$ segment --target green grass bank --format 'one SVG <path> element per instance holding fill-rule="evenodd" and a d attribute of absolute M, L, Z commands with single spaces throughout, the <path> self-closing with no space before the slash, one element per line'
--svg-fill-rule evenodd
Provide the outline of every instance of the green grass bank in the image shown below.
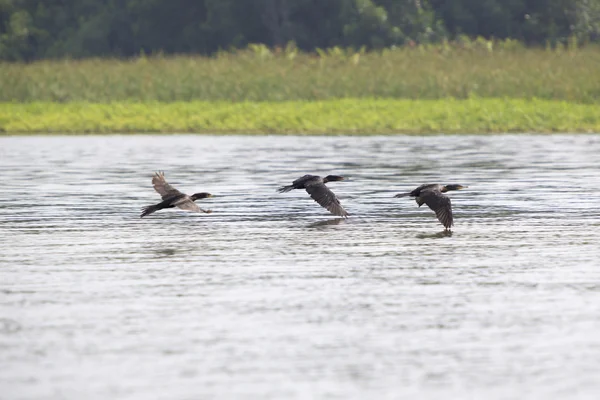
<path fill-rule="evenodd" d="M 102 103 L 0 103 L 0 134 L 47 133 L 128 133 L 143 132 L 180 133 L 184 132 L 205 133 L 233 133 L 254 134 L 258 133 L 299 134 L 389 134 L 393 133 L 416 134 L 442 133 L 547 132 L 600 132 L 600 107 L 596 104 L 580 104 L 564 101 L 533 99 L 491 99 L 487 98 L 423 100 L 358 98 L 317 101 L 250 102 L 199 101 L 162 103 L 158 102 L 134 103 L 124 102 Z"/>
<path fill-rule="evenodd" d="M 186 56 L 143 56 L 127 60 L 102 59 L 43 61 L 28 64 L 0 62 L 0 134 L 43 133 L 181 132 L 240 133 L 294 133 L 317 134 L 353 133 L 367 134 L 394 133 L 576 132 L 600 132 L 600 46 L 547 49 L 526 48 L 514 41 L 495 42 L 478 39 L 472 42 L 446 43 L 368 52 L 337 48 L 320 51 L 316 54 L 301 53 L 293 46 L 273 51 L 261 45 L 252 45 L 247 49 L 221 53 L 214 57 Z"/>
<path fill-rule="evenodd" d="M 84 60 L 41 61 L 29 64 L 0 63 L 0 102 L 79 102 L 100 103 L 125 102 L 231 101 L 269 101 L 324 100 L 345 98 L 466 99 L 471 97 L 561 100 L 580 103 L 600 103 L 600 46 L 566 49 L 528 49 L 514 42 L 491 42 L 482 40 L 471 43 L 405 47 L 374 52 L 364 52 L 334 48 L 314 54 L 300 53 L 293 47 L 274 52 L 263 46 L 255 45 L 245 50 L 223 53 L 214 57 L 184 56 L 161 57 L 157 56 L 123 60 L 90 59 Z"/>

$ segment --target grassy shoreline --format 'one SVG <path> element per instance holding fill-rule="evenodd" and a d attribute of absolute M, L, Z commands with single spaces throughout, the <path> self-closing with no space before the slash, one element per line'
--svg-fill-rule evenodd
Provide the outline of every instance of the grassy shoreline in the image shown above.
<path fill-rule="evenodd" d="M 570 102 L 535 99 L 499 99 L 487 98 L 423 100 L 361 98 L 318 101 L 253 102 L 209 102 L 203 101 L 160 103 L 133 103 L 121 102 L 104 104 L 94 103 L 0 103 L 0 135 L 17 134 L 48 134 L 61 133 L 82 134 L 131 133 L 233 133 L 256 134 L 391 134 L 480 133 L 528 132 L 533 133 L 567 132 L 578 133 L 600 132 L 600 107 L 596 104 L 579 104 Z"/>
<path fill-rule="evenodd" d="M 600 46 L 547 49 L 526 48 L 512 41 L 492 42 L 478 40 L 472 43 L 428 45 L 369 52 L 335 48 L 312 54 L 299 52 L 293 47 L 273 51 L 262 45 L 253 45 L 246 49 L 220 53 L 214 57 L 186 56 L 156 56 L 127 59 L 50 60 L 31 63 L 0 63 L 0 134 L 176 132 L 262 134 L 392 134 L 544 132 L 600 132 Z"/>
<path fill-rule="evenodd" d="M 517 47 L 513 49 L 480 47 L 460 48 L 441 46 L 406 47 L 366 53 L 334 48 L 317 55 L 298 52 L 292 50 L 275 53 L 263 46 L 209 57 L 191 56 L 143 57 L 127 60 L 104 59 L 40 61 L 28 64 L 18 63 L 0 63 L 0 102 L 37 102 L 82 103 L 145 102 L 214 101 L 244 102 L 315 101 L 349 98 L 442 99 L 448 98 L 467 99 L 473 97 L 560 100 L 587 104 L 600 103 L 600 46 L 591 46 L 560 51 Z"/>

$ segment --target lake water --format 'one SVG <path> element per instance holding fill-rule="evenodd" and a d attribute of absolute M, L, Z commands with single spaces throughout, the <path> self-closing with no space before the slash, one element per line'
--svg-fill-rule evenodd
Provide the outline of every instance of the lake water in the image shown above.
<path fill-rule="evenodd" d="M 597 399 L 600 387 L 600 135 L 529 135 L 394 137 L 264 137 L 182 135 L 178 136 L 0 137 L 0 245 L 0 399 L 430 399 Z M 170 184 L 187 193 L 209 191 L 216 197 L 198 202 L 213 214 L 197 214 L 171 209 L 139 219 L 140 208 L 161 200 L 151 187 L 151 175 L 163 169 Z M 456 224 L 448 236 L 429 208 L 418 208 L 413 199 L 392 197 L 423 183 L 460 183 L 470 188 L 451 193 Z M 344 175 L 349 180 L 328 184 L 351 215 L 347 220 L 336 219 L 299 190 L 279 195 L 276 189 L 307 173 Z"/>

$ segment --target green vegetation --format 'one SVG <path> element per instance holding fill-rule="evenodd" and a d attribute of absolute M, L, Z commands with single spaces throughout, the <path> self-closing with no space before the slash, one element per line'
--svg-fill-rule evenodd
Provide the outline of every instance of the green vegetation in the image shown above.
<path fill-rule="evenodd" d="M 283 133 L 328 134 L 343 133 L 353 134 L 402 133 L 418 134 L 429 133 L 535 132 L 600 132 L 600 107 L 596 104 L 578 104 L 561 101 L 510 99 L 491 99 L 475 98 L 464 100 L 447 99 L 437 100 L 402 100 L 362 98 L 321 101 L 254 102 L 231 102 L 117 103 L 104 104 L 64 103 L 0 103 L 0 131 L 7 133 L 89 133 L 164 132 L 237 133 Z"/>
<path fill-rule="evenodd" d="M 406 45 L 440 43 L 445 40 L 458 40 L 460 36 L 511 39 L 535 46 L 566 44 L 570 37 L 582 43 L 600 42 L 600 0 L 325 0 L 20 0 L 0 0 L 0 60 L 15 61 L 31 61 L 51 58 L 134 57 L 140 54 L 213 54 L 222 49 L 240 48 L 252 43 L 264 43 L 271 48 L 282 47 L 293 41 L 301 50 L 315 52 L 318 48 L 347 47 L 377 49 Z"/>
<path fill-rule="evenodd" d="M 130 60 L 41 61 L 29 64 L 0 63 L 0 133 L 21 133 L 197 132 L 220 133 L 375 133 L 580 132 L 600 132 L 600 48 L 594 46 L 547 49 L 526 49 L 514 41 L 493 41 L 479 40 L 400 48 L 375 52 L 354 51 L 335 48 L 313 54 L 301 53 L 292 45 L 275 53 L 260 44 L 234 53 L 221 53 L 215 57 L 142 57 Z"/>
<path fill-rule="evenodd" d="M 186 56 L 168 57 L 144 57 L 128 60 L 41 61 L 29 64 L 15 63 L 0 63 L 0 102 L 88 102 L 92 103 L 129 102 L 222 101 L 266 101 L 319 100 L 345 98 L 466 99 L 475 96 L 489 98 L 534 98 L 585 103 L 600 103 L 600 47 L 594 46 L 547 49 L 526 49 L 513 40 L 494 42 L 479 40 L 399 48 L 374 52 L 355 51 L 338 48 L 320 51 L 318 55 L 299 52 L 293 45 L 274 53 L 263 45 L 254 45 L 244 51 L 221 53 L 215 57 Z"/>
<path fill-rule="evenodd" d="M 434 0 L 217 0 L 126 0 L 0 1 L 0 113 L 0 132 L 176 132 L 317 133 L 542 132 L 599 132 L 600 78 L 600 0 L 547 0 L 535 2 L 524 0 L 456 0 L 451 2 Z"/>

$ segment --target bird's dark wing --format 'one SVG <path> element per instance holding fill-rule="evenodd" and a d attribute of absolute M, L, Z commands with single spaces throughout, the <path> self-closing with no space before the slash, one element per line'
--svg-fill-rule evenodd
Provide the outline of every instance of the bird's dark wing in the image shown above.
<path fill-rule="evenodd" d="M 320 177 L 307 174 L 299 178 L 292 182 L 292 185 L 284 186 L 276 190 L 281 193 L 288 192 L 294 189 L 299 189 L 304 188 L 313 181 L 317 182 L 321 181 Z"/>
<path fill-rule="evenodd" d="M 397 194 L 397 195 L 393 196 L 397 198 L 403 197 L 410 196 L 414 197 L 419 196 L 422 190 L 434 190 L 440 185 L 434 184 L 424 184 L 419 186 L 415 189 L 410 192 Z"/>
<path fill-rule="evenodd" d="M 183 195 L 183 193 L 172 187 L 166 180 L 162 171 L 156 172 L 152 179 L 152 183 L 154 188 L 161 196 L 163 200 L 178 195 Z"/>
<path fill-rule="evenodd" d="M 439 190 L 429 190 L 421 190 L 419 195 L 420 199 L 432 209 L 443 226 L 448 229 L 453 225 L 453 217 L 450 198 L 441 193 Z"/>
<path fill-rule="evenodd" d="M 306 190 L 315 201 L 325 208 L 331 213 L 336 216 L 347 217 L 348 213 L 344 209 L 335 195 L 325 184 L 321 183 L 315 183 L 306 185 Z"/>
<path fill-rule="evenodd" d="M 296 187 L 301 187 L 303 186 L 311 180 L 316 179 L 318 180 L 320 178 L 317 176 L 315 176 L 307 174 L 293 181 L 292 185 Z"/>
<path fill-rule="evenodd" d="M 175 200 L 171 204 L 183 210 L 195 212 L 200 212 L 209 213 L 212 211 L 208 210 L 201 209 L 189 196 L 185 196 L 180 199 Z"/>

